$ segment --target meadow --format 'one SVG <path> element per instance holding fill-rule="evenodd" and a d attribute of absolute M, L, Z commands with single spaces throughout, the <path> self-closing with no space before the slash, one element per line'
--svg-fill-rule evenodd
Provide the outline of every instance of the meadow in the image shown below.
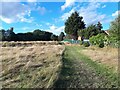
<path fill-rule="evenodd" d="M 0 55 L 1 61 L 3 63 L 0 64 L 2 69 L 1 71 L 0 80 L 1 83 L 3 88 L 117 88 L 118 86 L 118 71 L 117 73 L 118 67 L 118 53 L 117 48 L 106 47 L 102 48 L 96 47 L 95 46 L 85 47 L 83 45 L 75 44 L 68 44 L 64 45 L 63 43 L 62 46 L 59 42 L 55 41 L 28 41 L 26 42 L 2 42 L 0 43 L 1 47 Z"/>
<path fill-rule="evenodd" d="M 62 54 L 64 50 L 64 46 L 59 45 L 58 46 L 56 42 L 4 42 L 1 44 L 5 47 L 1 47 L 0 57 L 2 61 L 2 69 L 0 78 L 2 83 L 2 87 L 5 88 L 50 88 L 57 79 L 59 75 L 60 69 L 61 71 L 62 61 Z"/>

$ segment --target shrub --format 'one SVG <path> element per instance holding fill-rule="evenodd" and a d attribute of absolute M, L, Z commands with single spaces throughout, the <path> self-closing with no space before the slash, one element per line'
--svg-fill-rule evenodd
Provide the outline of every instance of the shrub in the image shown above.
<path fill-rule="evenodd" d="M 86 47 L 89 47 L 90 45 L 90 43 L 89 42 L 85 42 L 82 44 Z"/>
<path fill-rule="evenodd" d="M 108 43 L 111 47 L 115 47 L 118 48 L 119 46 L 119 41 L 116 37 L 110 36 L 108 38 Z"/>
<path fill-rule="evenodd" d="M 83 44 L 81 40 L 80 43 L 81 46 Z"/>
<path fill-rule="evenodd" d="M 108 39 L 106 35 L 104 34 L 99 34 L 95 36 L 94 36 L 89 39 L 91 44 L 94 45 L 96 45 L 102 48 L 105 46 L 107 46 L 109 42 L 108 43 Z"/>
<path fill-rule="evenodd" d="M 100 42 L 99 45 L 100 48 L 103 48 L 104 46 L 104 42 Z"/>

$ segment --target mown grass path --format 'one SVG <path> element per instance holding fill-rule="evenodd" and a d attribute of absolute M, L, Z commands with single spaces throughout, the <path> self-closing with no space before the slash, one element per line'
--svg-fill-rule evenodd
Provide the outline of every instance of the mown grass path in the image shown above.
<path fill-rule="evenodd" d="M 107 72 L 110 71 L 105 68 L 98 65 L 94 62 L 80 52 L 83 48 L 82 48 L 79 46 L 66 46 L 66 49 L 64 53 L 63 62 L 63 66 L 60 76 L 58 80 L 55 84 L 55 88 L 116 88 L 117 86 L 117 77 L 113 74 L 111 72 Z"/>

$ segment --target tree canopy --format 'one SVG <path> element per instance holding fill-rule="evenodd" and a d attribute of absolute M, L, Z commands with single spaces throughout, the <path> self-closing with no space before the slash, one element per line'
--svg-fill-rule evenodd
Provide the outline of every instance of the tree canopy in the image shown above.
<path fill-rule="evenodd" d="M 101 31 L 102 27 L 102 25 L 99 21 L 97 24 L 92 24 L 90 25 L 86 28 L 79 31 L 79 35 L 82 36 L 84 36 L 84 38 L 88 39 L 93 36 L 95 36 L 100 33 L 102 33 L 102 29 Z"/>
<path fill-rule="evenodd" d="M 113 46 L 118 47 L 119 46 L 120 34 L 120 15 L 118 15 L 118 16 L 113 22 L 112 20 L 109 30 L 109 35 L 110 33 L 109 37 L 109 40 L 112 45 Z"/>
<path fill-rule="evenodd" d="M 5 29 L 0 30 L 0 40 L 3 41 L 50 41 L 51 39 L 51 37 L 52 33 L 44 31 L 39 30 L 39 29 L 34 30 L 33 32 L 21 33 L 15 34 L 13 30 L 14 28 L 13 27 L 7 30 L 3 30 Z"/>
<path fill-rule="evenodd" d="M 117 40 L 119 34 L 120 28 L 120 14 L 113 22 L 112 20 L 109 30 L 110 34 L 112 37 L 116 37 Z"/>
<path fill-rule="evenodd" d="M 62 31 L 58 37 L 58 41 L 62 41 L 64 36 L 65 36 L 63 32 Z"/>
<path fill-rule="evenodd" d="M 78 31 L 85 28 L 85 24 L 83 20 L 82 21 L 83 17 L 78 15 L 80 14 L 76 11 L 73 13 L 72 13 L 70 17 L 69 16 L 65 23 L 65 33 L 71 35 L 78 37 Z"/>

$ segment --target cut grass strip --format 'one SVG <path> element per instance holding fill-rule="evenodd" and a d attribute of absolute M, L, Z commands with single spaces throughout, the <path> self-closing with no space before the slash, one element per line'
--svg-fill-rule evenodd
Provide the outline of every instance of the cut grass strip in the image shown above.
<path fill-rule="evenodd" d="M 102 75 L 107 77 L 109 81 L 113 83 L 113 85 L 118 86 L 118 74 L 117 73 L 113 73 L 113 70 L 112 69 L 108 69 L 105 65 L 99 64 L 96 62 L 95 62 L 89 58 L 89 57 L 85 55 L 80 52 L 80 51 L 85 48 L 78 46 L 68 46 L 65 48 L 72 50 L 75 55 L 74 55 L 77 59 L 81 60 L 86 63 L 91 67 L 95 69 L 95 70 L 98 75 Z"/>

